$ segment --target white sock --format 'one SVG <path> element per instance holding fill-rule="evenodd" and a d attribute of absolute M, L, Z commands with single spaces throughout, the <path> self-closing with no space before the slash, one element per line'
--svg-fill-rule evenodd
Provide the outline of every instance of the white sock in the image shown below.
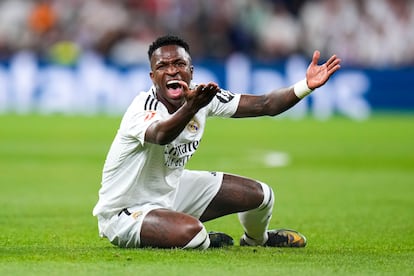
<path fill-rule="evenodd" d="M 258 208 L 244 212 L 238 213 L 238 217 L 244 229 L 245 233 L 242 238 L 250 245 L 262 245 L 268 240 L 267 230 L 272 214 L 273 207 L 274 203 L 274 194 L 271 188 L 266 184 L 260 183 L 262 186 L 264 197 L 262 204 Z"/>
<path fill-rule="evenodd" d="M 182 248 L 185 249 L 198 249 L 203 250 L 208 248 L 210 244 L 210 240 L 207 231 L 203 225 L 203 227 L 198 234 L 197 233 L 189 243 Z"/>

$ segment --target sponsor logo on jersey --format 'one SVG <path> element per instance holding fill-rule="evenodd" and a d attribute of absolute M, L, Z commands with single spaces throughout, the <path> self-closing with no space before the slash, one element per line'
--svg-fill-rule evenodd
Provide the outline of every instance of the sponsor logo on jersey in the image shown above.
<path fill-rule="evenodd" d="M 229 102 L 234 98 L 235 94 L 229 91 L 221 89 L 219 93 L 216 94 L 216 96 L 220 102 L 224 103 L 228 103 Z"/>
<path fill-rule="evenodd" d="M 196 133 L 199 129 L 200 128 L 200 124 L 194 119 L 192 119 L 187 125 L 187 130 L 192 133 Z"/>
<path fill-rule="evenodd" d="M 177 145 L 168 144 L 170 145 L 165 146 L 164 152 L 165 158 L 165 162 L 164 164 L 169 168 L 176 168 L 183 167 L 188 161 L 198 148 L 200 141 L 196 140 L 191 142 Z"/>

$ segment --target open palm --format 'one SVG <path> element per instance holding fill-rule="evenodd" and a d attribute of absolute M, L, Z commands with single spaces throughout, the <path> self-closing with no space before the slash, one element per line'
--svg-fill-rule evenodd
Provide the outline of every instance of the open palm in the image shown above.
<path fill-rule="evenodd" d="M 340 63 L 341 61 L 336 55 L 332 55 L 327 62 L 321 65 L 318 65 L 318 61 L 320 57 L 320 51 L 314 51 L 312 61 L 308 67 L 306 74 L 307 84 L 310 89 L 315 89 L 321 86 L 327 82 L 331 75 L 335 73 L 340 67 Z"/>

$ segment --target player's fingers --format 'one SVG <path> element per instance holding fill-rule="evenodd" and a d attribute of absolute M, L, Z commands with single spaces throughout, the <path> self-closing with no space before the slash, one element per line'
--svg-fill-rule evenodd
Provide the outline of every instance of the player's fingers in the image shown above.
<path fill-rule="evenodd" d="M 210 82 L 212 83 L 205 84 L 201 84 L 197 87 L 197 91 L 200 96 L 206 96 L 207 98 L 211 98 L 220 91 L 220 89 L 216 83 Z"/>
<path fill-rule="evenodd" d="M 206 98 L 207 99 L 211 100 L 214 96 L 218 93 L 219 89 L 217 85 L 213 83 L 209 83 L 205 88 L 205 91 L 204 89 L 203 94 Z"/>
<path fill-rule="evenodd" d="M 338 62 L 339 59 L 338 59 L 336 55 L 332 55 L 328 60 L 326 63 L 328 66 L 336 62 Z"/>
<path fill-rule="evenodd" d="M 199 93 L 203 93 L 206 89 L 206 85 L 205 84 L 201 84 L 197 86 L 196 89 Z"/>
<path fill-rule="evenodd" d="M 211 82 L 207 84 L 207 88 L 210 90 L 214 90 L 218 88 L 218 85 L 216 83 L 212 82 Z"/>
<path fill-rule="evenodd" d="M 329 71 L 335 71 L 339 69 L 340 68 L 340 64 L 341 60 L 335 56 L 335 59 L 332 59 L 332 56 L 331 58 L 327 63 L 328 72 Z"/>
<path fill-rule="evenodd" d="M 182 87 L 184 91 L 188 91 L 189 89 L 188 84 L 185 82 L 181 80 L 178 81 L 178 82 Z"/>
<path fill-rule="evenodd" d="M 201 92 L 206 93 L 211 92 L 209 91 L 214 91 L 218 90 L 218 85 L 214 83 L 208 83 L 207 85 L 203 85 L 202 90 L 201 88 Z"/>
<path fill-rule="evenodd" d="M 313 54 L 312 60 L 312 64 L 315 65 L 319 64 L 318 63 L 318 61 L 320 57 L 320 52 L 317 50 L 315 50 Z"/>
<path fill-rule="evenodd" d="M 328 74 L 331 75 L 337 71 L 337 70 L 341 68 L 341 67 L 339 64 L 331 68 L 328 68 Z"/>
<path fill-rule="evenodd" d="M 197 87 L 197 94 L 200 98 L 211 98 L 211 95 L 216 93 L 214 91 L 209 84 L 205 85 L 206 84 L 202 84 Z"/>

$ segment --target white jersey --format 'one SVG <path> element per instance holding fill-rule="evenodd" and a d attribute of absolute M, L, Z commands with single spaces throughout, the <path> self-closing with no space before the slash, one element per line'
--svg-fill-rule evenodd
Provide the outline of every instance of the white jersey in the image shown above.
<path fill-rule="evenodd" d="M 124 115 L 118 131 L 107 156 L 103 169 L 102 186 L 99 192 L 99 199 L 93 211 L 93 215 L 108 218 L 125 208 L 138 205 L 150 204 L 162 208 L 170 208 L 176 196 L 176 188 L 185 165 L 198 148 L 204 131 L 207 116 L 231 117 L 236 111 L 241 96 L 222 89 L 208 105 L 198 111 L 179 136 L 173 141 L 166 145 L 151 144 L 144 141 L 145 132 L 150 124 L 158 120 L 164 120 L 171 116 L 164 105 L 156 99 L 155 89 L 151 88 L 148 92 L 143 92 L 136 96 Z"/>

